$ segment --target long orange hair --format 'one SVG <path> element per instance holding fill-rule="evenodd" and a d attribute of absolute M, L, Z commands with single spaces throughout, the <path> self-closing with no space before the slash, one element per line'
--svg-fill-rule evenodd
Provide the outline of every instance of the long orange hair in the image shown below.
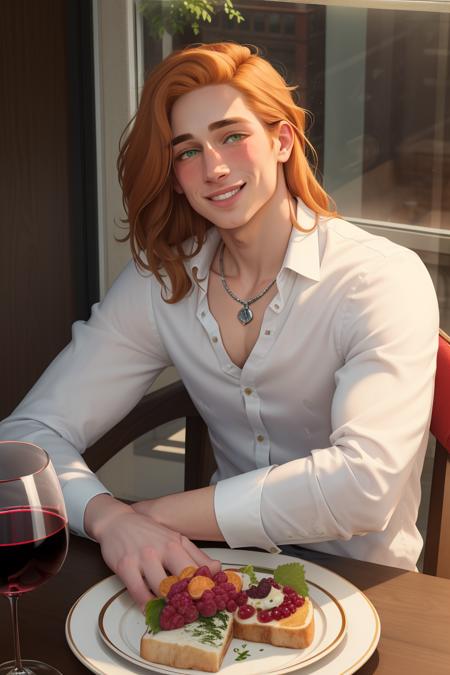
<path fill-rule="evenodd" d="M 307 145 L 315 156 L 314 150 L 305 136 L 306 112 L 294 102 L 291 93 L 297 86 L 288 86 L 283 78 L 269 62 L 246 46 L 231 41 L 190 46 L 172 53 L 154 68 L 146 80 L 137 112 L 122 134 L 117 165 L 129 232 L 121 241 L 130 240 L 132 255 L 138 267 L 152 272 L 166 290 L 165 276 L 169 276 L 172 295 L 165 301 L 176 304 L 192 289 L 192 282 L 183 263 L 201 250 L 206 234 L 212 223 L 192 209 L 184 194 L 178 194 L 173 187 L 170 115 L 173 104 L 181 96 L 197 88 L 214 84 L 229 84 L 242 94 L 247 105 L 270 133 L 270 125 L 281 120 L 289 121 L 294 130 L 294 145 L 289 159 L 283 166 L 287 187 L 291 195 L 300 197 L 313 212 L 327 216 L 336 216 L 336 211 L 330 209 L 330 198 L 317 181 L 305 155 Z M 189 254 L 183 249 L 183 242 L 194 236 L 194 250 Z M 296 220 L 291 207 L 291 219 L 296 229 L 303 230 Z M 140 255 L 142 251 L 146 252 L 147 264 Z"/>

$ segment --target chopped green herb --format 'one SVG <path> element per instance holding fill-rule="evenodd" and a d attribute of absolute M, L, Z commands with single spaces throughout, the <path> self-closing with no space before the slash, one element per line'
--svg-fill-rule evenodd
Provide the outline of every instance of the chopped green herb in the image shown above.
<path fill-rule="evenodd" d="M 238 655 L 235 659 L 235 661 L 243 661 L 247 659 L 250 655 L 250 651 L 246 649 L 247 645 L 246 643 L 243 643 L 240 650 L 238 647 L 233 649 L 234 653 L 238 654 Z"/>
<path fill-rule="evenodd" d="M 166 603 L 165 598 L 157 598 L 149 601 L 146 606 L 145 613 L 146 618 L 146 622 L 151 632 L 156 634 L 161 630 L 159 622 L 159 618 L 160 614 Z"/>
<path fill-rule="evenodd" d="M 224 611 L 220 611 L 215 615 L 211 617 L 206 617 L 200 616 L 194 624 L 185 626 L 186 631 L 200 642 L 215 647 L 219 646 L 223 641 L 225 632 L 229 622 L 229 617 Z"/>
<path fill-rule="evenodd" d="M 305 597 L 309 595 L 308 587 L 305 579 L 304 566 L 300 563 L 288 563 L 277 567 L 274 572 L 274 577 L 275 581 L 283 586 L 289 586 L 295 590 L 299 594 Z"/>

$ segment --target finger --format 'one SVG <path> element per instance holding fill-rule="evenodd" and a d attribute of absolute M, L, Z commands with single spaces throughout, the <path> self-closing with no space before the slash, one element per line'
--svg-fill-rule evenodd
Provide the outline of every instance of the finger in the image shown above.
<path fill-rule="evenodd" d="M 192 542 L 186 537 L 182 537 L 182 545 L 184 549 L 188 552 L 194 562 L 196 566 L 200 567 L 204 565 L 208 566 L 211 571 L 213 575 L 221 570 L 221 562 L 208 556 L 205 552 L 200 549 Z"/>
<path fill-rule="evenodd" d="M 148 601 L 154 597 L 144 580 L 139 569 L 136 565 L 131 565 L 127 564 L 122 566 L 119 564 L 117 571 L 117 574 L 126 586 L 131 597 L 140 610 L 143 612 Z"/>
<path fill-rule="evenodd" d="M 159 587 L 161 580 L 165 578 L 167 575 L 160 558 L 157 552 L 152 547 L 146 547 L 141 550 L 141 567 L 142 573 L 150 589 L 157 595 L 159 594 Z"/>
<path fill-rule="evenodd" d="M 181 542 L 184 538 L 182 537 L 180 541 L 174 542 L 167 546 L 164 559 L 164 565 L 173 575 L 178 575 L 187 567 L 198 567 L 195 559 L 188 552 Z"/>

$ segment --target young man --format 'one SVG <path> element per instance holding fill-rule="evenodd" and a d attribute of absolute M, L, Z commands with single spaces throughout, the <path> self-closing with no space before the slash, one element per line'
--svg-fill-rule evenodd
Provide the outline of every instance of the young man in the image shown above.
<path fill-rule="evenodd" d="M 176 574 L 188 564 L 209 564 L 215 572 L 219 564 L 207 558 L 190 540 L 226 540 L 231 547 L 256 546 L 277 553 L 280 544 L 300 544 L 335 553 L 415 570 L 422 541 L 415 525 L 420 498 L 420 482 L 432 402 L 438 327 L 437 301 L 429 275 L 415 253 L 367 233 L 336 216 L 305 159 L 304 111 L 293 102 L 289 87 L 266 61 L 242 45 L 221 43 L 190 48 L 170 55 L 148 77 L 134 124 L 120 151 L 119 172 L 130 228 L 133 258 L 100 304 L 94 307 L 89 322 L 74 325 L 73 339 L 1 429 L 1 437 L 33 440 L 48 450 L 60 475 L 72 527 L 98 540 L 107 564 L 120 576 L 141 607 L 167 571 Z M 126 506 L 113 498 L 88 470 L 79 455 L 134 406 L 163 368 L 173 363 L 209 428 L 218 468 L 210 487 Z"/>

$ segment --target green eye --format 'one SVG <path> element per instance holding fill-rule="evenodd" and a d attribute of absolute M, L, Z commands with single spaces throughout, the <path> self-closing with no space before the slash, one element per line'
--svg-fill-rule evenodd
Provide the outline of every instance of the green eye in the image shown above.
<path fill-rule="evenodd" d="M 177 158 L 177 160 L 182 160 L 183 156 L 187 154 L 188 153 L 196 152 L 198 151 L 194 149 L 190 149 L 181 153 Z M 188 159 L 191 157 L 187 157 Z"/>
<path fill-rule="evenodd" d="M 183 161 L 184 159 L 188 159 L 192 158 L 193 155 L 188 156 L 187 152 L 188 153 L 196 153 L 199 151 L 195 149 L 188 149 L 188 150 L 182 152 L 176 159 L 176 161 Z M 233 133 L 226 137 L 225 142 L 227 142 L 231 138 L 238 137 L 238 139 L 246 137 L 245 136 L 245 134 L 239 133 Z"/>
<path fill-rule="evenodd" d="M 244 137 L 244 134 L 238 133 L 234 133 L 227 137 L 226 141 L 229 141 L 227 140 L 233 137 Z"/>

